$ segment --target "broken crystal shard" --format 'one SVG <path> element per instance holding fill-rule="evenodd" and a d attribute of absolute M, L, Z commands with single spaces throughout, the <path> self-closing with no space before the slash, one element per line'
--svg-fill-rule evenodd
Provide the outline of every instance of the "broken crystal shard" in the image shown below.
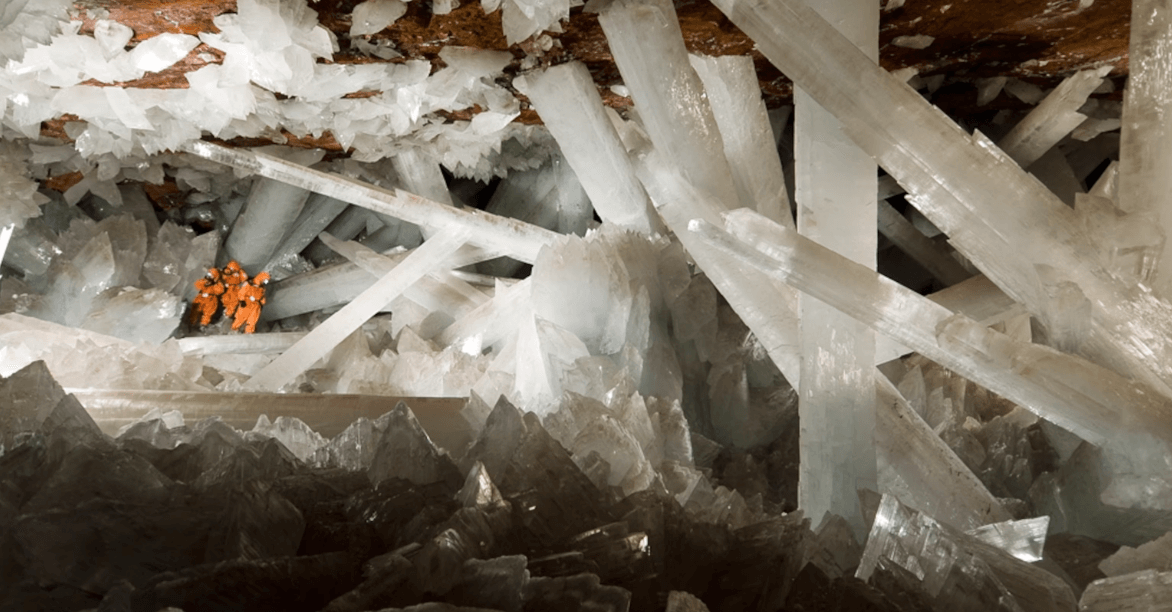
<path fill-rule="evenodd" d="M 102 293 L 94 300 L 89 311 L 78 327 L 137 343 L 161 344 L 170 337 L 179 326 L 184 305 L 173 294 L 157 289 L 144 290 L 128 287 L 118 289 L 112 289 Z"/>
<path fill-rule="evenodd" d="M 710 194 L 723 210 L 755 204 L 740 202 L 715 118 L 705 96 L 703 84 L 691 66 L 673 4 L 660 0 L 623 0 L 606 5 L 598 17 L 619 70 L 656 149 L 678 167 L 696 188 Z"/>
<path fill-rule="evenodd" d="M 367 474 L 373 485 L 394 478 L 407 480 L 417 485 L 425 485 L 440 482 L 456 485 L 460 480 L 459 472 L 449 456 L 435 446 L 405 403 L 400 402 L 389 414 L 385 429 L 379 441 Z"/>
<path fill-rule="evenodd" d="M 1049 521 L 1049 516 L 1041 516 L 1036 518 L 998 522 L 970 530 L 966 533 L 1004 551 L 1025 562 L 1034 562 L 1042 560 Z"/>
<path fill-rule="evenodd" d="M 878 228 L 880 232 L 946 286 L 956 285 L 971 276 L 958 261 L 937 243 L 928 238 L 916 228 L 887 202 L 880 200 L 878 204 Z"/>
<path fill-rule="evenodd" d="M 649 233 L 659 225 L 651 212 L 650 203 L 640 185 L 616 131 L 604 112 L 602 101 L 586 66 L 579 62 L 570 62 L 525 75 L 515 80 L 515 85 L 528 96 L 544 122 L 559 144 L 560 150 L 577 176 L 602 220 Z"/>
<path fill-rule="evenodd" d="M 1079 612 L 1110 612 L 1121 611 L 1154 612 L 1172 607 L 1172 572 L 1158 572 L 1154 570 L 1147 570 L 1098 580 L 1087 586 L 1079 603 Z"/>
<path fill-rule="evenodd" d="M 1106 576 L 1115 577 L 1145 570 L 1151 570 L 1166 572 L 1172 570 L 1172 555 L 1169 554 L 1172 549 L 1172 531 L 1158 538 L 1134 548 L 1125 546 L 1109 557 L 1100 562 L 1098 566 Z"/>
<path fill-rule="evenodd" d="M 997 142 L 1004 152 L 1020 164 L 1022 168 L 1027 168 L 1083 122 L 1087 117 L 1076 111 L 1086 103 L 1088 97 L 1102 82 L 1109 68 L 1103 68 L 1081 71 L 1067 78 Z"/>
<path fill-rule="evenodd" d="M 784 241 L 775 245 L 756 243 L 757 251 L 711 225 L 698 220 L 690 225 L 716 247 L 789 283 L 820 298 L 927 357 L 1087 439 L 1102 443 L 1119 443 L 1131 435 L 1148 434 L 1172 442 L 1172 433 L 1161 396 L 1093 363 L 1043 347 L 1017 341 L 948 310 L 789 231 L 772 231 L 770 235 Z M 748 211 L 735 211 L 728 216 L 730 227 L 739 235 L 752 236 L 751 226 L 770 222 Z"/>
<path fill-rule="evenodd" d="M 257 178 L 253 184 L 246 203 L 226 239 L 221 259 L 237 261 L 250 276 L 254 276 L 264 269 L 298 217 L 310 194 L 307 190 L 266 178 Z"/>
<path fill-rule="evenodd" d="M 1094 341 L 1090 345 L 1097 361 L 1145 382 L 1167 396 L 1172 373 L 1172 306 L 1147 289 L 1112 277 L 1093 256 L 1092 239 L 1075 226 L 1071 210 L 979 133 L 970 136 L 915 92 L 876 65 L 807 6 L 797 1 L 720 0 L 717 4 L 729 18 L 756 41 L 766 57 L 840 120 L 849 136 L 913 194 L 914 204 L 951 237 L 952 244 L 1003 289 L 1037 316 L 1044 312 L 1046 297 L 1036 283 L 1035 264 L 1045 264 L 1069 274 L 1096 307 Z M 1015 252 L 1016 258 L 1003 257 L 1005 252 Z M 866 97 L 852 94 L 858 91 L 870 92 Z"/>
<path fill-rule="evenodd" d="M 246 390 L 278 389 L 309 368 L 314 363 L 418 279 L 432 271 L 454 253 L 466 240 L 467 230 L 456 227 L 435 235 L 364 292 L 313 330 L 292 347 L 251 378 L 245 385 Z"/>
<path fill-rule="evenodd" d="M 533 262 L 541 246 L 553 241 L 556 233 L 514 220 L 506 219 L 478 211 L 458 209 L 400 190 L 393 192 L 346 177 L 318 171 L 262 153 L 228 148 L 205 142 L 194 142 L 186 146 L 184 150 L 197 156 L 284 182 L 432 229 L 462 227 L 470 232 L 470 242 L 491 251 L 499 252 L 524 262 Z"/>
<path fill-rule="evenodd" d="M 792 219 L 784 172 L 775 142 L 752 58 L 748 56 L 730 56 L 714 57 L 690 55 L 691 64 L 703 82 L 705 91 L 719 129 L 723 146 L 742 205 L 752 207 L 766 217 L 789 227 L 792 223 Z"/>
<path fill-rule="evenodd" d="M 1068 611 L 1075 609 L 1074 594 L 1066 583 L 1049 572 L 1015 558 L 1002 550 L 956 530 L 940 524 L 929 517 L 902 504 L 893 496 L 884 494 L 855 576 L 864 580 L 870 579 L 877 569 L 894 565 L 910 572 L 937 606 L 959 609 L 1041 610 Z M 979 607 L 970 607 L 980 601 Z"/>

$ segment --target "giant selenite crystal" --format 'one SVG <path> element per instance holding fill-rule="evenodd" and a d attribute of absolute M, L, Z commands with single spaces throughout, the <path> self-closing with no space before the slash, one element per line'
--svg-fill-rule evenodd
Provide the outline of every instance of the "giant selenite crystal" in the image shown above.
<path fill-rule="evenodd" d="M 1083 323 L 1090 329 L 1077 349 L 1102 365 L 1144 381 L 1163 394 L 1170 395 L 1168 384 L 1172 379 L 1172 306 L 1146 288 L 1110 275 L 1097 256 L 1100 247 L 1076 222 L 1073 211 L 979 133 L 969 135 L 897 78 L 881 69 L 804 3 L 796 0 L 719 0 L 716 5 L 757 42 L 765 56 L 841 121 L 845 132 L 913 195 L 912 202 L 951 239 L 951 243 L 1010 295 L 1051 328 Z M 1052 306 L 1054 293 L 1064 293 L 1066 301 L 1090 304 L 1084 311 Z"/>
<path fill-rule="evenodd" d="M 1172 100 L 1167 93 L 1170 85 L 1169 66 L 1172 60 L 1168 50 L 1172 44 L 1172 11 L 1166 3 L 1159 0 L 1133 0 L 1132 5 L 1129 45 L 1129 73 L 1124 101 L 1119 159 L 1118 207 L 1130 215 L 1136 215 L 1157 226 L 1163 235 L 1164 245 L 1159 255 L 1152 286 L 1165 296 L 1172 295 L 1172 249 L 1166 245 L 1172 230 L 1172 212 L 1169 208 L 1168 196 L 1172 191 L 1172 173 L 1165 171 L 1172 162 L 1172 125 L 1168 118 L 1172 108 Z"/>
<path fill-rule="evenodd" d="M 805 293 L 799 297 L 801 351 L 800 444 L 799 506 L 818 524 L 826 512 L 846 517 L 860 540 L 867 531 L 856 491 L 877 488 L 874 430 L 875 419 L 874 372 L 875 335 L 872 329 Z M 877 175 L 875 162 L 846 138 L 837 119 L 802 90 L 796 87 L 794 122 L 795 172 L 798 232 L 819 243 L 873 270 L 876 264 Z M 873 60 L 878 56 L 878 3 L 863 0 L 854 2 L 830 1 L 813 2 L 812 6 Z"/>

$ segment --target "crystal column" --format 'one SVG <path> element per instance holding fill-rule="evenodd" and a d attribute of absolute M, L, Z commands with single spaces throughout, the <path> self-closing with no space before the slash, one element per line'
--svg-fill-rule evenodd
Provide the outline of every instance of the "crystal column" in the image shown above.
<path fill-rule="evenodd" d="M 1166 296 L 1172 295 L 1172 250 L 1167 247 L 1166 237 L 1172 232 L 1172 205 L 1168 195 L 1172 190 L 1172 136 L 1172 122 L 1166 118 L 1172 111 L 1172 97 L 1168 93 L 1172 84 L 1172 9 L 1165 0 L 1133 0 L 1129 48 L 1129 73 L 1124 100 L 1119 161 L 1118 205 L 1124 212 L 1150 215 L 1165 235 L 1165 246 L 1158 258 L 1152 285 L 1157 292 Z"/>
<path fill-rule="evenodd" d="M 819 300 L 802 293 L 799 300 L 801 358 L 799 507 L 818 525 L 826 512 L 846 517 L 861 542 L 867 531 L 857 493 L 860 488 L 878 490 L 875 442 L 874 331 Z M 845 136 L 838 120 L 801 89 L 795 88 L 795 175 L 798 231 L 808 238 L 874 270 L 877 246 L 877 167 L 874 161 Z M 878 3 L 867 0 L 815 0 L 809 4 L 871 58 L 878 58 Z"/>

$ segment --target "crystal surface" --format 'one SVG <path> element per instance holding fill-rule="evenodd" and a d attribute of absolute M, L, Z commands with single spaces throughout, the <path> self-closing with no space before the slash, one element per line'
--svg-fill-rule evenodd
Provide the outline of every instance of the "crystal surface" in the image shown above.
<path fill-rule="evenodd" d="M 466 241 L 466 230 L 456 229 L 443 232 L 430 239 L 368 289 L 312 331 L 246 382 L 246 388 L 253 390 L 278 389 L 308 368 L 414 282 L 437 267 Z"/>
<path fill-rule="evenodd" d="M 657 222 L 616 131 L 605 113 L 601 100 L 585 65 L 578 62 L 570 62 L 528 74 L 516 80 L 515 85 L 529 96 L 539 114 L 557 141 L 562 152 L 603 221 L 631 227 L 647 233 L 656 228 Z"/>
<path fill-rule="evenodd" d="M 1037 277 L 1037 266 L 1046 265 L 1064 275 L 1092 302 L 1093 338 L 1082 348 L 1099 363 L 1144 381 L 1166 395 L 1171 361 L 1164 355 L 1171 347 L 1163 328 L 1172 318 L 1162 314 L 1172 307 L 1146 288 L 1125 283 L 1107 273 L 1093 256 L 1093 240 L 1076 226 L 1069 208 L 978 133 L 970 136 L 906 85 L 879 68 L 809 7 L 789 0 L 772 4 L 749 0 L 717 3 L 721 9 L 756 41 L 766 56 L 843 123 L 845 132 L 913 195 L 913 203 L 953 239 L 951 243 L 1010 295 L 1043 318 L 1049 299 Z M 997 256 L 1011 250 L 1019 255 L 1013 259 Z M 861 88 L 868 97 L 850 95 Z M 819 54 L 802 52 L 819 47 Z"/>
<path fill-rule="evenodd" d="M 236 261 L 251 275 L 255 275 L 265 268 L 296 220 L 309 196 L 309 191 L 267 178 L 258 178 L 252 187 L 245 205 L 235 222 L 225 242 L 225 257 Z"/>

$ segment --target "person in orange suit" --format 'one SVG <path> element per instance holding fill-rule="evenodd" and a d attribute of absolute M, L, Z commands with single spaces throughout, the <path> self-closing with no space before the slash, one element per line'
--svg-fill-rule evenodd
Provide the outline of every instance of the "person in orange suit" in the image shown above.
<path fill-rule="evenodd" d="M 220 298 L 225 292 L 225 286 L 221 281 L 219 269 L 209 268 L 206 276 L 194 282 L 197 293 L 193 299 L 190 320 L 191 325 L 205 326 L 209 324 L 219 306 Z"/>
<path fill-rule="evenodd" d="M 238 262 L 231 260 L 224 269 L 223 276 L 223 281 L 225 285 L 225 290 L 221 298 L 224 310 L 224 316 L 229 318 L 233 316 L 237 310 L 238 305 L 240 301 L 240 292 L 248 285 L 248 278 L 247 274 L 240 266 Z"/>
<path fill-rule="evenodd" d="M 255 328 L 260 316 L 262 307 L 266 302 L 265 294 L 270 275 L 266 272 L 261 272 L 249 283 L 242 286 L 240 290 L 240 302 L 235 314 L 235 320 L 232 326 L 232 330 L 239 330 L 243 325 L 243 332 L 250 334 L 255 332 Z"/>

